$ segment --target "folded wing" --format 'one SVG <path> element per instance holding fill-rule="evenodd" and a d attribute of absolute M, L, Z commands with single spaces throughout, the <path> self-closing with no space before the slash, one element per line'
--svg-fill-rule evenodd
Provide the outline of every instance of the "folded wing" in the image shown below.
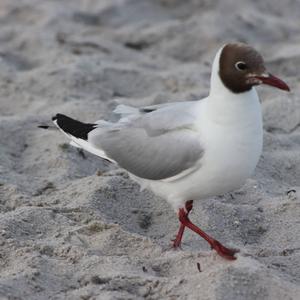
<path fill-rule="evenodd" d="M 184 102 L 181 106 L 173 105 L 150 109 L 143 111 L 133 112 L 130 118 L 121 119 L 118 123 L 110 123 L 98 121 L 94 124 L 87 124 L 92 128 L 87 133 L 86 140 L 81 137 L 71 137 L 74 142 L 83 148 L 93 153 L 117 163 L 121 167 L 136 176 L 147 179 L 156 180 L 166 179 L 177 175 L 187 170 L 192 169 L 200 165 L 200 161 L 204 151 L 199 142 L 198 134 L 194 127 L 195 117 L 185 109 Z M 76 129 L 76 132 L 83 132 Z M 58 124 L 63 122 L 56 121 Z M 78 125 L 83 124 L 79 121 Z"/>
<path fill-rule="evenodd" d="M 203 154 L 203 149 L 199 143 L 198 134 L 194 127 L 195 117 L 187 111 L 188 103 L 180 103 L 172 105 L 155 106 L 139 109 L 139 113 L 137 117 L 133 117 L 120 125 L 116 124 L 114 129 L 106 130 L 100 128 L 96 129 L 90 133 L 88 141 L 96 147 L 102 149 L 109 158 L 117 162 L 120 166 L 138 177 L 155 180 L 166 179 L 177 175 L 184 171 L 194 167 L 200 160 Z"/>

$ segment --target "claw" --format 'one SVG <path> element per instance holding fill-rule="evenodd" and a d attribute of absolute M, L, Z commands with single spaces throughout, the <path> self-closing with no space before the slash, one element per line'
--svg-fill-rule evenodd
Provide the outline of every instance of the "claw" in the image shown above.
<path fill-rule="evenodd" d="M 213 249 L 221 256 L 229 260 L 233 260 L 237 259 L 234 255 L 240 251 L 237 249 L 231 249 L 224 246 L 219 242 L 216 240 L 214 240 L 211 245 L 212 249 Z"/>
<path fill-rule="evenodd" d="M 172 244 L 172 248 L 175 249 L 179 249 L 177 248 L 182 249 L 181 246 L 181 241 L 179 241 L 175 238 L 176 239 L 171 240 Z"/>

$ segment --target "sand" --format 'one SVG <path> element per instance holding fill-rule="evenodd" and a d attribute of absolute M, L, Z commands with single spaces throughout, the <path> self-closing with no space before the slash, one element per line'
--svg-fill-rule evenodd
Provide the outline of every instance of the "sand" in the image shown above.
<path fill-rule="evenodd" d="M 298 92 L 300 85 L 300 1 L 250 1 L 246 4 L 237 1 L 123 0 L 75 0 L 69 1 L 1 0 L 0 8 L 0 299 L 184 299 L 219 300 L 300 299 L 300 97 Z M 269 70 L 289 83 L 292 89 L 291 94 L 267 87 L 258 87 L 264 114 L 264 151 L 255 173 L 241 189 L 230 194 L 197 202 L 190 217 L 195 223 L 228 246 L 239 248 L 238 260 L 232 262 L 224 260 L 211 251 L 206 242 L 188 231 L 184 239 L 182 250 L 174 251 L 169 246 L 179 225 L 176 215 L 166 202 L 147 191 L 140 192 L 138 185 L 131 181 L 124 171 L 90 154 L 69 146 L 65 137 L 57 132 L 38 129 L 36 125 L 49 121 L 52 115 L 61 112 L 84 121 L 115 118 L 110 111 L 120 102 L 137 106 L 174 101 L 198 99 L 208 94 L 211 63 L 217 50 L 223 43 L 241 41 L 249 43 L 263 53 Z"/>

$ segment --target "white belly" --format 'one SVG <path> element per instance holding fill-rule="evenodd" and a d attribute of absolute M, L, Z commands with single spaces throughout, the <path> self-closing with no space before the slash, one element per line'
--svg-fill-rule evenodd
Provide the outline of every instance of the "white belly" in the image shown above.
<path fill-rule="evenodd" d="M 234 135 L 230 129 L 224 129 L 219 131 L 219 133 L 212 134 L 208 139 L 206 155 L 203 157 L 202 170 L 200 168 L 196 175 L 198 180 L 203 184 L 202 188 L 206 191 L 206 196 L 221 194 L 231 191 L 238 188 L 252 175 L 261 154 L 262 148 L 262 130 L 260 126 L 254 127 L 256 128 L 251 127 L 247 130 L 236 131 Z"/>
<path fill-rule="evenodd" d="M 241 187 L 247 179 L 252 175 L 260 156 L 262 149 L 262 128 L 257 130 L 250 130 L 242 135 L 230 135 L 223 131 L 221 135 L 217 134 L 210 136 L 215 140 L 210 140 L 205 149 L 205 153 L 200 163 L 200 167 L 194 172 L 182 178 L 170 182 L 162 181 L 144 181 L 145 186 L 148 187 L 155 193 L 166 199 L 175 209 L 183 205 L 184 201 L 203 199 L 212 196 L 221 195 Z"/>

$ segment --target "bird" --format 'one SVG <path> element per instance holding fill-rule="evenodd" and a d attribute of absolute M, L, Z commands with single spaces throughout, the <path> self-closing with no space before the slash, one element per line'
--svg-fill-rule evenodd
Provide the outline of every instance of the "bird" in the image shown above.
<path fill-rule="evenodd" d="M 117 106 L 113 112 L 120 116 L 118 121 L 113 122 L 101 120 L 90 123 L 84 123 L 59 113 L 52 118 L 54 125 L 69 138 L 72 145 L 88 151 L 99 157 L 116 164 L 127 171 L 130 177 L 144 188 L 150 189 L 153 193 L 166 200 L 179 216 L 179 229 L 172 245 L 175 249 L 181 247 L 182 239 L 185 229 L 188 228 L 206 240 L 212 248 L 222 257 L 229 260 L 235 260 L 238 250 L 229 248 L 203 231 L 191 221 L 189 217 L 194 201 L 201 200 L 231 192 L 241 187 L 254 171 L 262 152 L 263 138 L 263 125 L 260 101 L 255 87 L 264 84 L 286 91 L 291 91 L 287 84 L 267 71 L 262 55 L 252 47 L 243 43 L 229 43 L 222 46 L 217 52 L 213 61 L 210 82 L 210 90 L 208 96 L 200 100 L 165 103 L 141 107 L 134 107 L 122 104 Z M 49 128 L 41 124 L 40 128 Z"/>

